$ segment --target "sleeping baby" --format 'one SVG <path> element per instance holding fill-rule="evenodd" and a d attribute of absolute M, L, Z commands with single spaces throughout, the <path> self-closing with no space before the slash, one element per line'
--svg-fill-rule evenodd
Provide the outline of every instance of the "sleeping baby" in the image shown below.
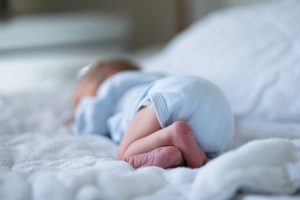
<path fill-rule="evenodd" d="M 75 132 L 79 134 L 95 134 L 109 137 L 119 145 L 118 159 L 126 161 L 134 168 L 146 166 L 156 166 L 164 168 L 171 168 L 181 166 L 193 168 L 201 167 L 209 160 L 230 149 L 233 143 L 234 131 L 234 121 L 228 103 L 220 90 L 214 84 L 200 77 L 187 75 L 165 76 L 141 72 L 137 66 L 129 61 L 122 59 L 111 59 L 94 65 L 82 76 L 76 87 L 73 102 L 73 110 L 75 122 L 74 127 Z"/>

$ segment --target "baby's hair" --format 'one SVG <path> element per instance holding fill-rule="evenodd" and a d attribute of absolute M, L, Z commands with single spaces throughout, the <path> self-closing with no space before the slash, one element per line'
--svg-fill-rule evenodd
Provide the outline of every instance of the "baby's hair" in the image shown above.
<path fill-rule="evenodd" d="M 98 87 L 108 78 L 113 75 L 117 73 L 122 71 L 135 70 L 139 70 L 138 66 L 132 62 L 126 59 L 120 58 L 113 58 L 111 59 L 110 59 L 99 61 L 92 65 L 81 75 L 79 80 L 76 86 L 73 101 L 73 106 L 74 110 L 75 108 L 83 97 L 94 96 L 96 95 Z"/>
<path fill-rule="evenodd" d="M 83 68 L 79 71 L 79 78 L 81 78 L 91 71 L 94 71 L 95 68 L 109 68 L 112 70 L 120 71 L 129 70 L 139 70 L 139 69 L 138 65 L 133 62 L 128 60 L 129 59 L 121 58 L 108 58 L 110 59 L 101 60 L 91 64 Z"/>
<path fill-rule="evenodd" d="M 136 64 L 131 61 L 127 60 L 129 59 L 119 58 L 111 58 L 113 59 L 102 60 L 104 61 L 99 61 L 95 63 L 94 67 L 109 67 L 114 68 L 114 69 L 123 71 L 124 70 L 139 70 L 139 68 Z"/>

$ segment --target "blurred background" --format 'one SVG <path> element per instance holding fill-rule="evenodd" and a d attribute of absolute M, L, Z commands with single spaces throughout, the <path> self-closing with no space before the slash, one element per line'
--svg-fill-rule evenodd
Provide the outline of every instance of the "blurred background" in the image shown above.
<path fill-rule="evenodd" d="M 94 61 L 108 56 L 121 55 L 133 55 L 138 58 L 143 59 L 149 57 L 158 52 L 176 35 L 197 20 L 216 10 L 226 7 L 252 3 L 259 0 L 140 0 L 78 0 L 74 1 L 68 0 L 0 0 L 0 93 L 14 93 L 30 89 L 41 88 L 74 81 L 78 69 Z"/>

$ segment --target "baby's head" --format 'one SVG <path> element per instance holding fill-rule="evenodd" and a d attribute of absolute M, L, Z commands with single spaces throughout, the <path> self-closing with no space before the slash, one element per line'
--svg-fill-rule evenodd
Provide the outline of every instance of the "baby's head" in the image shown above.
<path fill-rule="evenodd" d="M 133 63 L 127 60 L 123 59 L 115 58 L 116 59 L 111 59 L 99 62 L 98 62 L 91 67 L 80 79 L 77 84 L 75 88 L 73 100 L 73 112 L 74 112 L 81 99 L 84 97 L 95 96 L 99 87 L 103 81 L 104 81 L 111 76 L 119 72 L 127 70 L 139 70 L 139 67 Z"/>

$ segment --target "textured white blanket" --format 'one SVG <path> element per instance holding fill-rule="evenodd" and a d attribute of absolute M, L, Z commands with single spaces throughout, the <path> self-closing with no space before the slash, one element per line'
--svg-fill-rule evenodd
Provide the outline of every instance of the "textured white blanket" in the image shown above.
<path fill-rule="evenodd" d="M 256 140 L 225 154 L 210 162 L 205 166 L 199 169 L 180 168 L 165 170 L 154 167 L 150 167 L 134 170 L 125 162 L 116 160 L 117 146 L 105 138 L 93 136 L 83 137 L 72 137 L 69 127 L 62 124 L 69 111 L 69 106 L 70 88 L 63 88 L 51 92 L 21 95 L 2 98 L 0 122 L 0 199 L 60 199 L 64 200 L 71 199 L 204 199 L 228 199 L 235 195 L 237 191 L 250 192 L 259 192 L 281 194 L 293 194 L 300 186 L 300 140 L 272 139 Z M 249 137 L 243 137 L 244 132 L 248 134 L 258 124 L 254 122 L 248 123 L 239 123 L 237 139 L 246 141 Z M 287 131 L 281 134 L 282 138 L 286 133 L 291 137 Z"/>

